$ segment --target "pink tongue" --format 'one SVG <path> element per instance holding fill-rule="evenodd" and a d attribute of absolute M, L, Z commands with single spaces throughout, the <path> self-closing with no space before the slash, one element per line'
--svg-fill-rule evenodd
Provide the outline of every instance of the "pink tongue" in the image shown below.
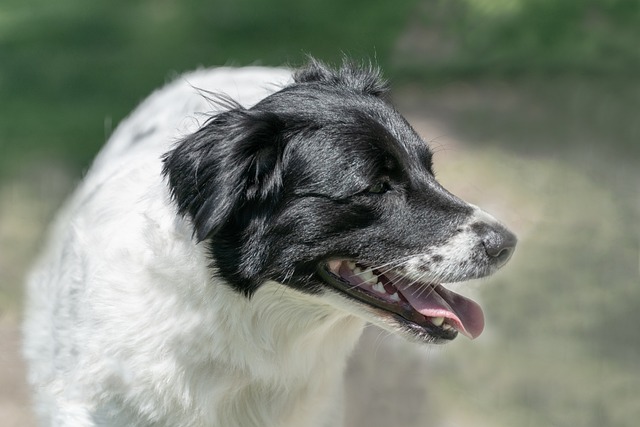
<path fill-rule="evenodd" d="M 420 287 L 408 280 L 402 278 L 398 280 L 394 279 L 394 284 L 415 310 L 427 317 L 443 317 L 449 320 L 448 323 L 460 332 L 471 339 L 478 337 L 482 333 L 484 326 L 484 317 L 481 307 L 475 302 L 460 295 L 450 291 L 439 285 L 435 285 L 426 289 Z"/>

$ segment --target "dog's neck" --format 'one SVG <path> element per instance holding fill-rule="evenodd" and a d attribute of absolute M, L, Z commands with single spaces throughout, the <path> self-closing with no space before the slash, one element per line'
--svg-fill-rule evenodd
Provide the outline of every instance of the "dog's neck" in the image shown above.
<path fill-rule="evenodd" d="M 164 412 L 164 408 L 184 408 L 179 414 L 165 413 L 159 417 L 169 425 L 274 426 L 340 426 L 339 419 L 332 419 L 327 424 L 318 422 L 329 414 L 338 417 L 346 362 L 364 328 L 364 320 L 337 308 L 339 304 L 331 302 L 331 295 L 311 296 L 274 281 L 262 284 L 250 298 L 241 294 L 217 275 L 206 246 L 193 244 L 191 231 L 186 221 L 180 219 L 146 228 L 146 239 L 154 239 L 154 262 L 144 273 L 159 279 L 141 293 L 145 301 L 144 307 L 164 307 L 154 326 L 139 326 L 163 357 L 159 357 L 151 352 L 131 352 L 146 357 L 136 361 L 131 376 L 151 370 L 157 374 L 147 388 L 140 388 L 137 399 L 149 403 L 148 397 L 165 384 L 175 384 L 161 396 L 153 396 L 161 405 L 150 409 L 150 415 Z M 190 418 L 190 424 L 184 424 L 182 416 Z M 155 233 L 167 226 L 170 232 Z M 146 325 L 141 317 L 132 321 Z M 167 299 L 173 302 L 165 308 Z"/>
<path fill-rule="evenodd" d="M 209 342 L 193 342 L 184 346 L 179 358 L 188 371 L 187 376 L 198 376 L 194 383 L 188 386 L 197 392 L 193 394 L 194 404 L 201 408 L 210 408 L 211 413 L 205 416 L 210 419 L 218 419 L 221 425 L 322 425 L 315 422 L 335 411 L 335 405 L 340 403 L 346 362 L 363 330 L 364 322 L 355 316 L 342 312 L 315 298 L 293 290 L 281 284 L 272 282 L 265 284 L 249 299 L 222 283 L 212 283 L 215 288 L 208 303 L 216 307 L 207 311 L 207 316 L 216 316 L 199 324 L 210 338 Z M 339 425 L 339 419 L 332 419 L 330 425 Z M 206 336 L 201 333 L 189 333 L 188 336 Z"/>
<path fill-rule="evenodd" d="M 268 282 L 261 286 L 250 299 L 219 283 L 216 293 L 216 338 L 226 337 L 227 343 L 218 342 L 212 350 L 211 356 L 230 365 L 246 367 L 247 373 L 265 380 L 304 376 L 313 374 L 307 370 L 326 362 L 332 363 L 345 358 L 351 352 L 363 329 L 364 322 L 353 315 L 340 311 L 324 302 L 275 282 Z"/>

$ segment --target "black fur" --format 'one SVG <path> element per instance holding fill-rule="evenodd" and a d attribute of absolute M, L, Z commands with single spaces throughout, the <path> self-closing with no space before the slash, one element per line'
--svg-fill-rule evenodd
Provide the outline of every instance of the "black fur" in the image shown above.
<path fill-rule="evenodd" d="M 294 74 L 294 82 L 248 109 L 238 105 L 211 118 L 202 128 L 179 143 L 165 158 L 164 171 L 180 213 L 192 219 L 198 241 L 208 241 L 214 262 L 223 278 L 240 292 L 249 295 L 265 280 L 273 279 L 309 292 L 319 292 L 325 284 L 314 274 L 318 264 L 334 257 L 360 259 L 376 265 L 409 254 L 421 252 L 451 237 L 470 214 L 471 208 L 439 186 L 432 174 L 432 152 L 405 120 L 386 100 L 387 86 L 374 66 L 358 66 L 347 61 L 336 71 L 313 59 L 308 65 Z"/>

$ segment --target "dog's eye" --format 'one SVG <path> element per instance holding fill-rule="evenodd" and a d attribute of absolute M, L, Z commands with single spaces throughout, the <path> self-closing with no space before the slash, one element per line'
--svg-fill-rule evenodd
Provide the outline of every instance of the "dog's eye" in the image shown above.
<path fill-rule="evenodd" d="M 380 181 L 370 187 L 366 190 L 370 193 L 377 194 L 382 194 L 386 192 L 390 189 L 389 183 L 385 181 Z"/>

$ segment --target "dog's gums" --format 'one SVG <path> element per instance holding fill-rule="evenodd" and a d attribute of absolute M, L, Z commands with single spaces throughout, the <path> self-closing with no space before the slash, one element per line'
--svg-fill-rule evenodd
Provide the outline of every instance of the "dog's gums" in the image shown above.
<path fill-rule="evenodd" d="M 472 339 L 480 335 L 484 327 L 484 318 L 482 310 L 477 303 L 451 291 L 436 283 L 424 283 L 406 278 L 391 269 L 378 270 L 353 261 L 341 260 L 333 260 L 319 266 L 318 270 L 320 277 L 331 286 L 362 302 L 381 310 L 392 313 L 420 328 L 424 329 L 427 334 L 442 340 L 453 340 L 459 332 Z"/>

